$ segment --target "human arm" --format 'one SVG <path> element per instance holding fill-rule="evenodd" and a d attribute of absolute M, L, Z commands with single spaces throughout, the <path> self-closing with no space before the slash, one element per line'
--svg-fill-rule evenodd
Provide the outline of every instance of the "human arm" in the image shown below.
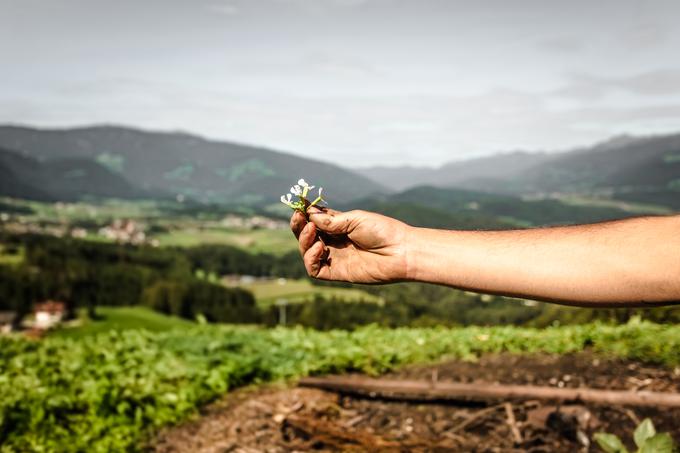
<path fill-rule="evenodd" d="M 300 242 L 300 248 L 308 273 L 315 278 L 363 283 L 381 283 L 397 281 L 418 281 L 442 284 L 467 290 L 528 298 L 589 307 L 623 307 L 673 304 L 680 302 L 680 216 L 645 217 L 586 225 L 502 231 L 472 231 L 440 230 L 412 227 L 394 219 L 365 211 L 327 212 L 311 209 L 308 223 L 302 214 L 295 213 L 290 223 Z"/>

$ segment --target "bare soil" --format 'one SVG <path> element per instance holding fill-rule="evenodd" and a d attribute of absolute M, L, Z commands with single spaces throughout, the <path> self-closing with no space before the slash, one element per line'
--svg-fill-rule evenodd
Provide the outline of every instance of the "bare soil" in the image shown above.
<path fill-rule="evenodd" d="M 601 451 L 590 443 L 594 433 L 601 431 L 617 434 L 632 449 L 632 433 L 639 420 L 650 417 L 660 432 L 669 432 L 680 442 L 680 409 L 668 409 L 583 405 L 564 405 L 535 401 L 490 401 L 483 403 L 459 402 L 419 404 L 348 397 L 319 390 L 278 385 L 237 390 L 203 409 L 199 417 L 182 425 L 167 429 L 155 439 L 149 449 L 158 452 L 252 452 L 339 451 L 422 452 L 557 452 Z M 671 370 L 630 361 L 601 358 L 586 352 L 562 356 L 542 355 L 489 355 L 474 363 L 455 361 L 426 366 L 412 366 L 384 376 L 391 379 L 415 379 L 460 382 L 519 384 L 627 390 L 649 390 L 663 392 L 680 392 L 680 369 Z"/>

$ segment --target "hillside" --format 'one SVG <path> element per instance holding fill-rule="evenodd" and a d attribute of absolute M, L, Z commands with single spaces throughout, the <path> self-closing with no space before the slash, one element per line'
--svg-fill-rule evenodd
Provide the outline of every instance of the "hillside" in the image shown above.
<path fill-rule="evenodd" d="M 504 153 L 457 162 L 451 162 L 437 168 L 403 166 L 399 167 L 375 167 L 356 169 L 357 172 L 395 190 L 403 190 L 418 186 L 425 185 L 448 187 L 466 187 L 469 181 L 496 180 L 506 180 L 514 177 L 529 168 L 549 159 L 549 155 L 542 153 L 531 153 L 519 152 Z"/>
<path fill-rule="evenodd" d="M 412 225 L 437 228 L 480 229 L 491 229 L 512 227 L 593 222 L 626 217 L 632 213 L 613 207 L 576 206 L 555 199 L 525 200 L 515 196 L 451 188 L 442 188 L 430 186 L 420 186 L 399 193 L 364 199 L 356 201 L 346 208 L 358 208 L 375 211 L 398 218 Z"/>
<path fill-rule="evenodd" d="M 275 202 L 292 183 L 302 177 L 326 188 L 335 200 L 342 201 L 386 190 L 380 184 L 335 165 L 262 148 L 226 142 L 214 141 L 183 133 L 150 132 L 121 127 L 105 126 L 57 130 L 37 129 L 25 127 L 0 126 L 0 146 L 18 151 L 47 165 L 57 161 L 61 162 L 57 169 L 65 170 L 65 159 L 78 159 L 79 164 L 86 161 L 99 164 L 126 181 L 133 187 L 155 194 L 162 193 L 173 196 L 180 194 L 199 201 L 223 203 L 264 204 Z M 61 194 L 58 186 L 55 194 Z M 34 193 L 27 191 L 31 198 Z M 16 192 L 24 192 L 20 187 Z"/>
<path fill-rule="evenodd" d="M 433 169 L 401 167 L 392 169 L 382 168 L 362 169 L 361 173 L 400 190 L 421 185 L 462 188 L 472 190 L 520 195 L 549 194 L 584 194 L 667 206 L 680 210 L 680 134 L 670 135 L 646 137 L 619 137 L 587 148 L 557 153 L 529 153 L 517 152 L 452 163 Z"/>
<path fill-rule="evenodd" d="M 41 162 L 36 159 L 22 155 L 16 152 L 0 148 L 0 195 L 44 201 L 64 200 L 68 201 L 88 197 L 142 198 L 150 195 L 145 191 L 134 187 L 123 178 L 96 162 L 81 158 L 74 158 L 58 159 Z"/>

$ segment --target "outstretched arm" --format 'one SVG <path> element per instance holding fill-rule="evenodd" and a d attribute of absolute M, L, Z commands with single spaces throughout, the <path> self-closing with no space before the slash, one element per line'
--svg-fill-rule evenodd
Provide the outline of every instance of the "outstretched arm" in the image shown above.
<path fill-rule="evenodd" d="M 646 217 L 586 225 L 503 231 L 447 231 L 412 227 L 393 219 L 366 211 L 322 212 L 312 208 L 308 223 L 302 214 L 295 213 L 290 223 L 300 242 L 300 248 L 308 273 L 315 278 L 366 283 L 378 283 L 396 281 L 418 281 L 436 283 L 474 291 L 515 296 L 582 306 L 599 307 L 609 306 L 622 307 L 657 305 L 680 303 L 680 216 Z"/>

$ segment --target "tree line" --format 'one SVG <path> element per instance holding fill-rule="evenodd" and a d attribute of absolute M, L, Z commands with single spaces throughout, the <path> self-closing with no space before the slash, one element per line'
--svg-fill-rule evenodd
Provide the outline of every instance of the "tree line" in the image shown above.
<path fill-rule="evenodd" d="M 251 292 L 242 289 L 225 287 L 216 279 L 205 279 L 205 275 L 217 276 L 233 274 L 267 277 L 304 278 L 306 274 L 297 252 L 281 256 L 265 253 L 253 254 L 225 245 L 209 245 L 190 248 L 167 248 L 139 247 L 36 235 L 6 235 L 0 237 L 4 252 L 21 252 L 24 261 L 19 265 L 0 266 L 0 311 L 11 310 L 19 314 L 16 322 L 32 311 L 33 304 L 48 298 L 66 302 L 68 316 L 73 317 L 84 308 L 96 319 L 98 306 L 144 305 L 167 314 L 195 320 L 199 315 L 210 322 L 279 324 L 279 307 L 259 308 Z M 363 300 L 349 302 L 337 297 L 317 297 L 311 301 L 289 304 L 286 308 L 286 323 L 322 329 L 342 328 L 349 329 L 372 323 L 387 327 L 444 325 L 451 326 L 508 324 L 543 327 L 555 324 L 575 324 L 596 321 L 621 323 L 635 316 L 655 322 L 680 322 L 680 307 L 649 309 L 585 309 L 519 301 L 497 296 L 479 295 L 421 283 L 401 283 L 381 286 L 354 285 L 381 301 Z M 353 287 L 346 283 L 313 281 L 322 295 L 325 286 Z"/>
<path fill-rule="evenodd" d="M 197 271 L 210 272 L 218 275 L 237 274 L 299 278 L 305 273 L 297 255 L 279 257 L 268 254 L 251 254 L 230 246 L 208 246 L 189 249 L 141 247 L 119 244 L 112 244 L 38 235 L 3 235 L 0 240 L 6 250 L 23 250 L 23 263 L 12 266 L 0 266 L 0 311 L 10 310 L 18 313 L 17 323 L 32 310 L 34 303 L 47 299 L 65 301 L 68 317 L 74 317 L 79 309 L 87 309 L 91 317 L 96 317 L 96 306 L 147 305 L 159 311 L 191 319 L 201 314 L 210 322 L 257 322 L 261 319 L 251 292 L 236 288 L 227 288 L 216 282 L 210 282 L 196 277 Z"/>

